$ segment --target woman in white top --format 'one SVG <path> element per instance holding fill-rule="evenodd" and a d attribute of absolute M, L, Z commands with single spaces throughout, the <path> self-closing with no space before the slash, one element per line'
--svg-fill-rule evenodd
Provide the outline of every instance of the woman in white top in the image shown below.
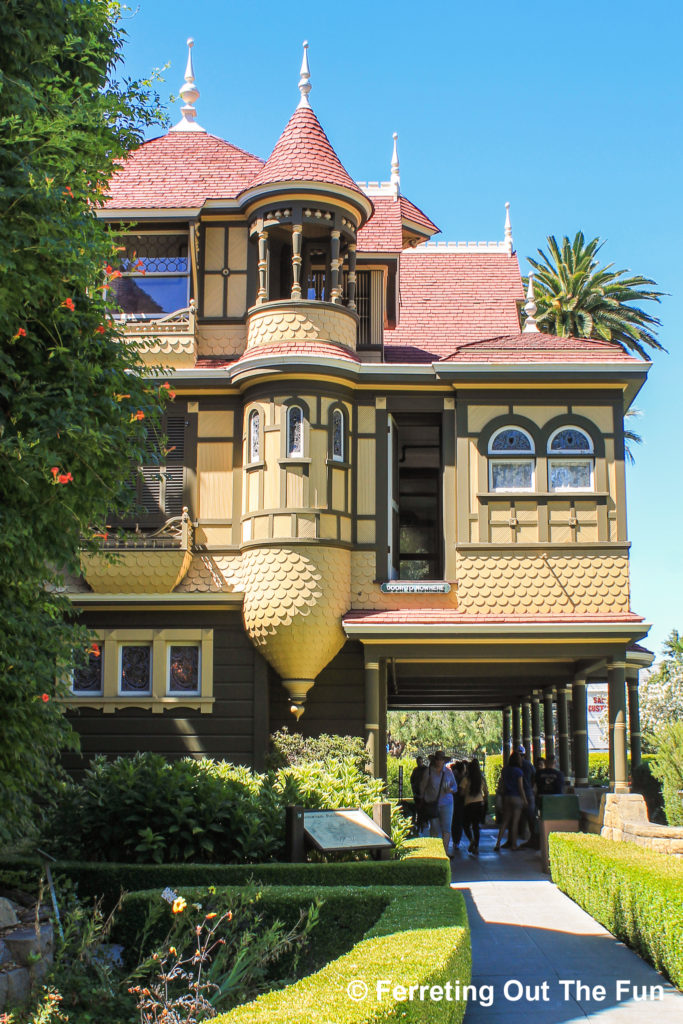
<path fill-rule="evenodd" d="M 429 803 L 436 803 L 436 815 L 430 815 L 430 825 L 433 832 L 440 828 L 445 853 L 448 857 L 451 834 L 451 824 L 453 813 L 453 795 L 457 790 L 457 783 L 451 770 L 446 767 L 446 754 L 442 751 L 438 751 L 430 756 L 430 762 L 429 771 L 423 776 L 421 793 L 422 801 Z"/>

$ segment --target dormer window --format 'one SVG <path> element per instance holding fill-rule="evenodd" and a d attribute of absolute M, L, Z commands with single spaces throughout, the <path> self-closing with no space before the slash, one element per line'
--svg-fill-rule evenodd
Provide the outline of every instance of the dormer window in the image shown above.
<path fill-rule="evenodd" d="M 190 271 L 187 232 L 171 231 L 143 232 L 124 236 L 122 242 L 123 250 L 119 263 L 120 277 L 112 281 L 110 287 L 122 313 L 127 315 L 146 319 L 160 317 L 188 307 L 190 296 Z"/>
<path fill-rule="evenodd" d="M 533 491 L 535 487 L 535 455 L 534 443 L 530 435 L 523 429 L 513 426 L 506 426 L 496 431 L 491 437 L 488 448 L 489 460 L 489 484 L 491 492 L 520 491 Z"/>
<path fill-rule="evenodd" d="M 559 428 L 551 435 L 548 445 L 548 471 L 550 491 L 592 491 L 594 487 L 594 446 L 588 434 L 580 428 L 572 426 Z"/>

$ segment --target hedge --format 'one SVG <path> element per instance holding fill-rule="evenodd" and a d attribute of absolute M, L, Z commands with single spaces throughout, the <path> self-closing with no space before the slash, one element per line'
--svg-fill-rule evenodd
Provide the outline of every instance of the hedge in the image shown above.
<path fill-rule="evenodd" d="M 252 880 L 260 886 L 338 886 L 411 885 L 426 886 L 447 885 L 450 881 L 450 864 L 444 856 L 441 839 L 415 839 L 405 843 L 406 856 L 402 860 L 296 864 L 274 863 L 248 865 L 220 864 L 147 864 L 85 863 L 60 860 L 51 866 L 54 875 L 68 878 L 78 885 L 80 898 L 103 896 L 105 906 L 110 906 L 117 900 L 122 889 L 127 892 L 183 886 L 196 887 L 238 885 Z M 37 875 L 41 868 L 38 860 L 16 859 L 0 862 L 0 879 L 19 870 L 33 869 Z"/>
<path fill-rule="evenodd" d="M 551 833 L 549 839 L 550 860 L 552 879 L 563 891 L 618 938 L 627 943 L 658 970 L 664 972 L 678 988 L 683 988 L 683 865 L 679 858 L 646 850 L 631 843 L 619 843 L 591 835 L 574 835 Z"/>
<path fill-rule="evenodd" d="M 319 921 L 311 935 L 311 944 L 306 953 L 306 963 L 312 972 L 353 947 L 377 920 L 393 898 L 394 887 L 363 888 L 360 892 L 349 887 L 326 886 L 322 895 L 318 886 L 287 886 L 283 887 L 265 887 L 254 893 L 257 898 L 256 909 L 268 924 L 278 919 L 289 929 L 297 923 L 301 909 L 305 910 L 320 896 L 324 901 L 319 911 Z M 147 956 L 162 944 L 173 923 L 171 907 L 162 900 L 160 889 L 127 893 L 115 918 L 111 936 L 113 941 L 123 945 L 131 967 Z M 202 906 L 202 912 L 230 910 L 231 902 L 244 892 L 243 886 L 212 887 L 211 893 L 204 887 L 176 887 L 177 894 L 184 897 L 189 905 L 196 903 Z M 161 915 L 150 928 L 145 925 L 151 908 L 162 910 Z"/>
<path fill-rule="evenodd" d="M 467 1004 L 462 1001 L 405 1000 L 394 998 L 394 986 L 444 986 L 448 983 L 466 985 L 471 979 L 471 953 L 466 909 L 462 895 L 448 888 L 424 887 L 418 890 L 398 888 L 386 891 L 390 901 L 378 921 L 352 950 L 319 971 L 282 990 L 271 992 L 215 1018 L 215 1024 L 290 1024 L 301 1021 L 311 1024 L 367 1024 L 381 1021 L 420 1024 L 461 1024 Z M 368 997 L 356 1002 L 348 995 L 349 983 L 363 981 L 368 987 Z M 377 980 L 388 980 L 391 990 L 379 1002 L 376 997 Z"/>

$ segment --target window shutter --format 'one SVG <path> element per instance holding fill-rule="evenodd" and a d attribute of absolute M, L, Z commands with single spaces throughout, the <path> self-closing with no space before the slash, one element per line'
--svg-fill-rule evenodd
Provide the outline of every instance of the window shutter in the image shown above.
<path fill-rule="evenodd" d="M 185 416 L 169 415 L 166 421 L 165 430 L 168 453 L 165 464 L 165 490 L 164 511 L 167 517 L 182 515 L 183 501 L 184 468 Z"/>
<path fill-rule="evenodd" d="M 144 464 L 138 468 L 138 482 L 137 505 L 139 514 L 153 516 L 159 514 L 161 507 L 161 480 L 160 447 L 158 434 L 152 427 L 148 427 L 146 435 Z"/>

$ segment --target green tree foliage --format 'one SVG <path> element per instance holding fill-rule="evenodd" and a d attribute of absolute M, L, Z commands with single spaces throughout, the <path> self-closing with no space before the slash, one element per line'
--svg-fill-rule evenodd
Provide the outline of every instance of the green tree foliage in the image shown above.
<path fill-rule="evenodd" d="M 642 681 L 639 688 L 640 702 L 641 729 L 647 736 L 648 744 L 652 745 L 654 735 L 662 728 L 673 721 L 683 721 L 683 643 L 678 632 L 673 630 L 664 644 L 664 657 L 654 671 Z"/>
<path fill-rule="evenodd" d="M 656 756 L 652 764 L 652 774 L 661 781 L 664 808 L 668 824 L 674 826 L 683 826 L 683 720 L 669 722 L 659 730 L 656 737 L 657 743 Z"/>
<path fill-rule="evenodd" d="M 480 711 L 465 712 L 445 711 L 389 711 L 388 716 L 388 731 L 393 739 L 406 743 L 405 753 L 430 752 L 441 747 L 448 753 L 467 755 L 500 752 L 502 740 L 502 726 L 500 713 Z"/>
<path fill-rule="evenodd" d="M 604 243 L 597 237 L 586 243 L 583 232 L 578 232 L 572 242 L 566 235 L 560 245 L 554 236 L 547 236 L 548 252 L 538 249 L 539 259 L 528 259 L 535 272 L 535 299 L 538 309 L 536 319 L 540 331 L 561 336 L 583 337 L 616 342 L 644 358 L 648 358 L 647 349 L 662 350 L 655 333 L 662 322 L 641 308 L 641 302 L 659 302 L 663 293 L 656 289 L 656 282 L 640 275 L 630 275 L 629 271 L 612 269 L 614 264 L 601 265 L 597 257 Z"/>
<path fill-rule="evenodd" d="M 35 797 L 50 790 L 58 753 L 72 736 L 56 700 L 65 686 L 54 681 L 69 669 L 74 649 L 85 650 L 88 635 L 68 620 L 68 603 L 58 592 L 63 572 L 78 572 L 80 545 L 95 551 L 109 514 L 121 509 L 132 460 L 141 461 L 145 424 L 158 422 L 165 395 L 158 382 L 136 375 L 136 351 L 120 342 L 106 306 L 106 282 L 114 275 L 115 245 L 95 214 L 116 162 L 141 141 L 143 129 L 157 118 L 157 99 L 148 84 L 114 80 L 123 44 L 117 5 L 101 0 L 5 0 L 0 51 L 2 227 L 0 234 L 0 459 L 3 499 L 0 514 L 0 801 L 0 842 L 18 838 L 35 814 Z"/>

